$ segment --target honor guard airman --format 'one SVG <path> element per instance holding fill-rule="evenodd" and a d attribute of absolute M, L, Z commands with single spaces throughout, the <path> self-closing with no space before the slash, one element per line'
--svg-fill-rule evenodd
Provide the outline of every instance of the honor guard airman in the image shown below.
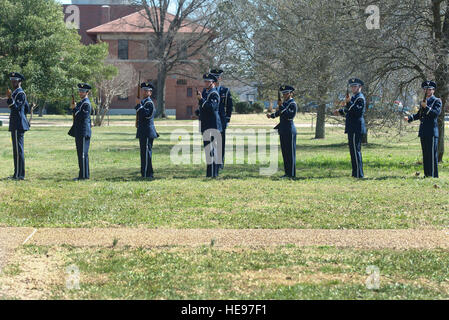
<path fill-rule="evenodd" d="M 225 87 L 220 85 L 221 77 L 224 72 L 223 70 L 214 69 L 209 72 L 217 78 L 216 87 L 218 92 L 220 96 L 220 105 L 219 112 L 220 118 L 222 125 L 222 163 L 219 168 L 224 169 L 225 156 L 226 140 L 226 130 L 228 125 L 231 120 L 233 109 L 233 102 L 231 93 L 229 89 Z"/>
<path fill-rule="evenodd" d="M 75 138 L 79 168 L 79 176 L 73 180 L 77 181 L 90 179 L 89 156 L 88 156 L 91 138 L 91 112 L 92 110 L 91 103 L 88 97 L 90 90 L 92 89 L 91 86 L 85 83 L 79 83 L 78 88 L 79 94 L 81 101 L 76 104 L 71 106 L 73 115 L 73 125 L 68 134 Z"/>
<path fill-rule="evenodd" d="M 31 111 L 25 93 L 21 87 L 21 83 L 25 80 L 25 76 L 14 72 L 9 74 L 10 81 L 14 90 L 12 93 L 10 89 L 7 90 L 7 102 L 10 109 L 10 117 L 9 130 L 11 133 L 13 149 L 14 167 L 14 175 L 9 179 L 18 180 L 25 180 L 25 168 L 24 145 L 24 133 L 30 129 L 29 123 L 25 115 Z"/>
<path fill-rule="evenodd" d="M 283 96 L 283 101 L 278 101 L 278 108 L 276 112 L 272 114 L 267 114 L 267 117 L 273 119 L 280 117 L 280 124 L 274 128 L 278 130 L 280 137 L 281 147 L 284 164 L 285 175 L 281 178 L 288 178 L 292 179 L 296 177 L 296 149 L 297 131 L 294 122 L 297 112 L 297 105 L 293 97 L 295 89 L 290 86 L 283 86 L 279 89 Z"/>
<path fill-rule="evenodd" d="M 199 101 L 199 108 L 195 113 L 199 118 L 206 156 L 207 168 L 207 177 L 216 178 L 219 174 L 219 168 L 222 163 L 222 157 L 221 152 L 222 148 L 221 143 L 222 124 L 219 113 L 220 101 L 220 96 L 214 84 L 219 80 L 214 75 L 210 74 L 206 74 L 202 76 L 205 84 L 205 88 L 202 93 L 197 92 L 197 97 Z"/>
<path fill-rule="evenodd" d="M 349 80 L 348 84 L 351 88 L 353 95 L 351 98 L 348 93 L 346 100 L 346 106 L 333 114 L 340 115 L 346 118 L 345 132 L 348 137 L 348 142 L 350 151 L 352 166 L 352 177 L 360 179 L 364 178 L 363 163 L 361 148 L 362 140 L 362 136 L 367 133 L 364 116 L 366 109 L 366 100 L 362 90 L 364 83 L 362 80 L 355 78 Z"/>
<path fill-rule="evenodd" d="M 141 173 L 143 179 L 154 179 L 154 173 L 152 163 L 152 153 L 153 143 L 159 136 L 155 129 L 154 120 L 156 108 L 151 98 L 154 87 L 150 82 L 146 82 L 139 85 L 143 91 L 143 98 L 135 108 L 136 110 L 138 120 L 137 133 L 136 138 L 140 140 Z"/>
<path fill-rule="evenodd" d="M 425 177 L 439 178 L 438 167 L 438 147 L 439 137 L 438 118 L 442 111 L 442 100 L 433 96 L 437 87 L 436 83 L 432 81 L 426 81 L 421 84 L 425 94 L 425 98 L 421 103 L 418 113 L 405 118 L 409 123 L 420 120 L 419 136 L 421 141 Z"/>

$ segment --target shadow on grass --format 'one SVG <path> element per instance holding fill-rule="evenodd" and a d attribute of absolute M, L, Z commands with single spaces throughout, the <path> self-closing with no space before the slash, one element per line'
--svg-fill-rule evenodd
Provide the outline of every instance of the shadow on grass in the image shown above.
<path fill-rule="evenodd" d="M 116 136 L 114 135 L 121 136 L 130 136 L 135 138 L 136 136 L 136 132 L 102 132 L 102 135 L 111 135 Z M 106 141 L 109 139 L 102 139 L 99 141 Z"/>
<path fill-rule="evenodd" d="M 244 181 L 246 180 L 279 181 L 284 173 L 281 165 L 276 174 L 269 176 L 260 175 L 260 167 L 252 165 L 226 165 L 224 170 L 220 172 L 219 180 L 237 180 Z M 157 166 L 154 167 L 155 173 L 155 179 L 151 181 L 166 180 L 179 180 L 200 179 L 209 180 L 206 176 L 206 164 L 187 167 L 178 166 L 157 168 Z M 91 171 L 92 181 L 125 182 L 149 181 L 141 178 L 140 169 L 139 167 L 124 169 L 114 167 L 98 169 L 92 168 Z M 294 181 L 328 180 L 333 179 L 351 178 L 351 169 L 348 165 L 347 169 L 330 170 L 324 171 L 316 168 L 310 169 L 303 167 L 299 168 L 297 172 L 297 177 Z M 402 176 L 393 174 L 392 176 L 369 177 L 361 181 L 379 181 L 393 179 L 407 179 L 407 176 Z M 67 181 L 71 181 L 65 172 L 60 175 L 39 178 L 43 180 L 52 180 L 56 182 Z"/>
<path fill-rule="evenodd" d="M 315 151 L 322 150 L 334 149 L 339 150 L 343 150 L 343 149 L 349 153 L 349 147 L 347 142 L 345 143 L 326 144 L 322 145 L 321 144 L 311 145 L 302 145 L 298 144 L 298 152 L 301 152 L 301 150 L 305 151 L 309 151 L 311 150 Z M 363 149 L 393 149 L 397 148 L 396 146 L 392 145 L 388 145 L 372 143 L 372 144 L 363 145 L 362 148 L 362 152 L 363 154 Z"/>

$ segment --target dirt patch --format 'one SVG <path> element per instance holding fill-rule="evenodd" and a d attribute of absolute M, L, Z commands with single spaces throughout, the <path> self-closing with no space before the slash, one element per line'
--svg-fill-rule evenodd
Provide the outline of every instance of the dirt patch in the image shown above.
<path fill-rule="evenodd" d="M 26 240 L 29 235 L 31 235 L 34 230 L 33 228 L 0 228 L 0 272 L 6 264 L 12 252 L 18 247 Z"/>
<path fill-rule="evenodd" d="M 237 274 L 222 275 L 231 278 L 234 284 L 234 290 L 242 294 L 251 294 L 263 287 L 276 286 L 292 286 L 304 284 L 310 284 L 321 285 L 330 284 L 335 285 L 339 284 L 346 285 L 366 285 L 368 275 L 364 275 L 356 273 L 325 273 L 309 266 L 296 266 L 292 267 L 286 267 L 274 269 L 267 269 L 256 271 L 247 271 Z M 381 288 L 388 285 L 401 284 L 424 288 L 440 292 L 449 296 L 449 282 L 439 283 L 423 278 L 413 280 L 396 277 L 390 277 L 380 274 L 380 284 Z"/>
<path fill-rule="evenodd" d="M 302 247 L 315 246 L 328 246 L 367 249 L 449 249 L 449 230 L 434 230 L 430 229 L 422 230 L 298 230 L 294 229 L 272 230 L 256 230 L 252 229 L 242 230 L 218 229 L 146 229 L 142 228 L 134 229 L 129 228 L 85 229 L 69 229 L 49 228 L 39 230 L 28 243 L 42 246 L 67 245 L 78 247 L 111 247 L 115 239 L 119 240 L 117 246 L 145 247 L 184 246 L 188 247 L 209 246 L 212 241 L 217 248 L 242 246 L 247 247 L 262 248 L 285 245 L 294 245 Z"/>
<path fill-rule="evenodd" d="M 8 264 L 0 275 L 0 297 L 8 299 L 19 299 L 28 300 L 45 299 L 51 296 L 51 288 L 58 285 L 64 285 L 66 278 L 64 260 L 64 255 L 60 250 L 56 249 L 50 248 L 47 253 L 37 254 L 30 254 L 23 247 L 15 251 L 14 255 L 10 255 Z"/>
<path fill-rule="evenodd" d="M 228 275 L 232 280 L 235 285 L 235 291 L 244 294 L 251 293 L 265 286 L 275 286 L 279 285 L 288 286 L 292 286 L 306 283 L 311 284 L 340 283 L 344 283 L 345 285 L 354 284 L 363 284 L 367 278 L 353 273 L 347 273 L 335 274 L 325 273 L 314 270 L 307 266 L 294 266 L 272 269 L 267 269 L 256 271 L 247 271 L 234 275 Z"/>

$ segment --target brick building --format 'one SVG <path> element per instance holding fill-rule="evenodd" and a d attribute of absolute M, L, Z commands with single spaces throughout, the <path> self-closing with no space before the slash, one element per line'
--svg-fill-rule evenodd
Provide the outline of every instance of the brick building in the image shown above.
<path fill-rule="evenodd" d="M 64 5 L 65 18 L 69 19 L 79 9 L 79 32 L 82 38 L 82 42 L 87 45 L 101 41 L 109 43 L 109 52 L 108 63 L 130 63 L 142 76 L 142 80 L 150 81 L 156 84 L 157 74 L 156 64 L 152 59 L 148 41 L 153 31 L 145 22 L 144 17 L 139 12 L 140 8 L 132 5 L 130 1 L 122 0 L 72 0 L 72 5 Z M 166 95 L 165 102 L 167 115 L 176 115 L 176 119 L 189 119 L 197 106 L 197 101 L 195 97 L 195 88 L 201 88 L 204 83 L 200 80 L 200 71 L 183 72 L 182 68 L 173 71 L 167 78 L 166 83 Z M 114 98 L 111 107 L 110 114 L 135 114 L 134 107 L 137 91 L 137 86 L 126 95 Z M 184 28 L 179 31 L 184 36 L 188 36 L 192 29 Z M 170 15 L 166 19 L 170 20 L 174 17 Z M 189 74 L 184 76 L 181 74 Z"/>
<path fill-rule="evenodd" d="M 142 81 L 150 81 L 156 86 L 157 72 L 157 64 L 152 55 L 151 35 L 153 31 L 148 20 L 144 19 L 145 12 L 142 10 L 106 23 L 100 25 L 94 28 L 87 30 L 86 33 L 94 42 L 105 42 L 109 44 L 109 52 L 108 63 L 128 63 L 132 65 L 136 71 L 141 72 Z M 166 81 L 166 98 L 165 98 L 167 114 L 175 114 L 177 119 L 190 119 L 197 105 L 197 100 L 195 96 L 196 88 L 200 88 L 204 85 L 201 79 L 199 70 L 194 71 L 180 67 L 173 71 Z M 115 114 L 134 113 L 133 107 L 136 99 L 137 87 L 130 90 L 128 95 L 115 98 L 112 104 L 110 113 Z M 189 37 L 195 30 L 190 27 L 184 27 L 180 29 L 177 41 L 181 44 L 183 37 Z M 167 30 L 170 22 L 175 17 L 172 15 L 167 15 Z"/>
<path fill-rule="evenodd" d="M 121 0 L 72 0 L 72 4 L 63 5 L 65 21 L 74 23 L 79 32 L 83 44 L 88 45 L 103 41 L 109 43 L 109 56 L 107 62 L 112 63 L 131 64 L 142 76 L 141 81 L 150 81 L 156 84 L 157 74 L 156 64 L 152 59 L 148 42 L 153 29 L 142 24 L 144 20 L 139 8 L 131 4 L 131 1 Z M 166 111 L 168 115 L 176 115 L 176 119 L 190 119 L 197 106 L 197 101 L 195 95 L 195 88 L 202 88 L 203 84 L 201 77 L 200 70 L 187 72 L 179 68 L 168 75 L 166 82 Z M 134 106 L 137 95 L 137 82 L 135 88 L 131 89 L 128 95 L 114 98 L 109 114 L 135 114 Z M 0 112 L 9 112 L 5 102 L 0 99 Z M 179 31 L 184 37 L 189 35 L 192 29 L 185 28 Z M 174 17 L 170 15 L 166 18 L 170 20 Z"/>

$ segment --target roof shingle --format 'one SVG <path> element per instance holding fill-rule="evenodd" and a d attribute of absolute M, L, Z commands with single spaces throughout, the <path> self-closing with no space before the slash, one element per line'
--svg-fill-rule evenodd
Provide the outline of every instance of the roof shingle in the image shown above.
<path fill-rule="evenodd" d="M 153 33 L 154 30 L 147 16 L 145 9 L 140 10 L 140 11 L 109 22 L 88 30 L 87 31 L 88 34 L 115 33 Z M 194 33 L 207 32 L 210 31 L 197 24 L 193 23 L 184 22 L 184 25 L 177 31 L 180 33 Z M 174 20 L 175 16 L 171 14 L 167 13 L 164 25 L 164 31 L 168 31 L 171 22 Z M 154 11 L 158 9 L 150 9 Z M 160 17 L 159 12 L 158 15 Z"/>

